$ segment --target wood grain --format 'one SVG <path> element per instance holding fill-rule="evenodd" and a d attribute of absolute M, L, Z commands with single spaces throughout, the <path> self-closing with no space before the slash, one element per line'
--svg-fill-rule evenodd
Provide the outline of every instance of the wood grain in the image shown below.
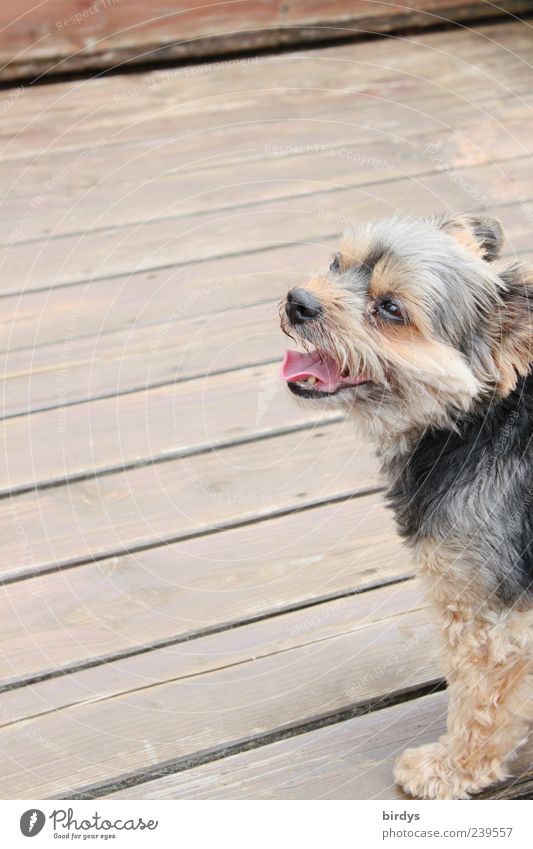
<path fill-rule="evenodd" d="M 0 434 L 4 447 L 0 460 L 0 495 L 86 476 L 161 459 L 212 451 L 233 444 L 341 419 L 341 414 L 298 404 L 279 378 L 279 364 L 275 363 L 185 382 L 182 386 L 172 385 L 65 407 L 59 415 L 57 409 L 16 417 L 0 422 Z M 227 404 L 227 397 L 232 397 L 232 406 Z"/>
<path fill-rule="evenodd" d="M 0 662 L 0 686 L 97 660 L 110 659 L 160 642 L 182 640 L 214 628 L 229 627 L 246 620 L 263 617 L 335 595 L 362 592 L 412 574 L 408 553 L 402 548 L 394 530 L 391 512 L 385 509 L 381 496 L 373 495 L 219 533 L 215 549 L 211 538 L 203 537 L 83 566 L 71 571 L 45 575 L 30 582 L 19 582 L 5 586 L 0 595 L 0 618 L 3 624 L 2 655 Z"/>
<path fill-rule="evenodd" d="M 398 137 L 376 138 L 365 144 L 347 137 L 349 129 L 341 126 L 345 137 L 341 143 L 326 147 L 293 143 L 285 148 L 279 142 L 264 145 L 263 157 L 228 165 L 211 163 L 209 168 L 195 167 L 193 161 L 185 168 L 178 168 L 175 163 L 144 179 L 137 166 L 131 179 L 109 180 L 102 175 L 94 185 L 82 185 L 87 179 L 83 162 L 76 170 L 76 188 L 61 183 L 46 195 L 47 216 L 27 215 L 33 203 L 37 203 L 41 186 L 35 185 L 34 196 L 10 194 L 0 208 L 0 226 L 10 245 L 31 240 L 134 224 L 164 217 L 178 218 L 214 209 L 227 210 L 261 202 L 316 193 L 330 187 L 371 185 L 393 179 L 420 176 L 433 170 L 433 163 L 427 148 L 439 149 L 439 158 L 445 155 L 448 168 L 462 167 L 469 159 L 473 165 L 485 160 L 489 142 L 493 169 L 505 170 L 505 163 L 532 151 L 533 145 L 527 138 L 523 144 L 519 135 L 520 125 L 530 114 L 532 103 L 518 110 L 511 100 L 505 122 L 505 132 L 501 131 L 498 121 L 484 109 L 474 128 L 465 127 L 460 134 L 456 125 L 452 140 L 445 138 L 442 130 L 416 134 L 416 140 L 399 144 Z M 117 167 L 115 155 L 110 152 L 105 166 L 113 176 Z M 300 123 L 298 130 L 300 140 L 306 128 Z M 13 226 L 13 222 L 25 222 L 20 226 Z M 152 163 L 155 152 L 150 149 Z"/>
<path fill-rule="evenodd" d="M 468 3 L 459 3 L 455 0 L 417 0 L 409 7 L 364 0 L 330 0 L 327 6 L 314 0 L 292 0 L 282 3 L 277 0 L 241 2 L 207 5 L 199 0 L 190 0 L 186 10 L 177 9 L 171 0 L 160 0 L 157 15 L 149 14 L 144 0 L 131 0 L 126 4 L 109 0 L 86 7 L 69 0 L 49 0 L 36 6 L 28 0 L 23 0 L 17 8 L 16 23 L 7 9 L 0 13 L 0 25 L 4 33 L 0 39 L 1 78 L 8 79 L 37 74 L 52 75 L 81 70 L 103 68 L 161 60 L 181 60 L 286 45 L 295 45 L 332 38 L 340 39 L 393 31 L 404 27 L 425 29 L 448 21 L 471 21 L 477 18 L 499 17 L 506 13 L 526 13 L 531 10 L 526 0 L 505 0 L 496 6 L 474 0 Z"/>
<path fill-rule="evenodd" d="M 137 689 L 108 698 L 86 692 L 87 701 L 0 728 L 0 742 L 5 759 L 0 784 L 2 798 L 30 798 L 39 786 L 42 796 L 57 796 L 147 769 L 157 763 L 190 757 L 194 753 L 255 738 L 274 729 L 286 729 L 391 693 L 413 689 L 438 678 L 434 628 L 411 585 L 403 584 L 364 594 L 341 605 L 333 602 L 313 610 L 313 618 L 304 610 L 217 635 L 212 649 L 220 659 L 216 670 L 182 677 L 175 657 L 174 680 L 151 687 L 146 679 L 137 681 Z M 190 669 L 192 654 L 202 662 L 203 646 L 199 640 L 180 647 Z M 237 647 L 237 653 L 222 659 L 225 637 Z M 254 646 L 254 660 L 245 661 L 247 635 Z M 257 638 L 266 627 L 270 636 Z M 61 687 L 67 676 L 53 683 Z M 97 669 L 77 674 L 94 675 Z M 199 669 L 195 659 L 191 669 Z"/>
<path fill-rule="evenodd" d="M 57 407 L 57 429 L 64 430 L 64 405 L 107 395 L 113 397 L 132 390 L 144 390 L 153 385 L 176 382 L 262 363 L 281 363 L 288 339 L 280 332 L 277 305 L 272 302 L 244 307 L 180 320 L 179 314 L 169 315 L 164 323 L 133 328 L 128 331 L 76 338 L 81 326 L 79 314 L 75 313 L 67 323 L 67 336 L 62 343 L 6 354 L 0 361 L 5 370 L 5 380 L 2 389 L 4 415 Z M 179 405 L 179 389 L 175 399 Z"/>
<path fill-rule="evenodd" d="M 3 540 L 2 577 L 11 578 L 82 561 L 114 555 L 246 522 L 354 493 L 362 493 L 381 485 L 372 448 L 355 437 L 352 423 L 343 425 L 335 424 L 228 448 L 215 453 L 182 458 L 24 494 L 0 500 L 0 534 Z"/>
<path fill-rule="evenodd" d="M 6 198 L 30 200 L 46 188 L 46 197 L 52 199 L 66 189 L 74 195 L 97 189 L 102 181 L 120 186 L 153 180 L 167 174 L 207 171 L 223 165 L 232 166 L 260 161 L 269 156 L 281 158 L 304 155 L 315 147 L 336 150 L 355 143 L 364 147 L 396 140 L 409 147 L 419 147 L 419 139 L 436 135 L 446 159 L 464 165 L 490 160 L 487 150 L 505 137 L 511 157 L 529 149 L 529 141 L 519 131 L 519 121 L 527 118 L 531 95 L 520 79 L 509 81 L 515 95 L 504 100 L 494 90 L 488 73 L 479 75 L 473 104 L 471 92 L 460 87 L 465 84 L 461 76 L 453 80 L 456 92 L 435 84 L 425 98 L 414 92 L 410 96 L 392 79 L 388 85 L 380 83 L 380 97 L 361 88 L 361 75 L 343 55 L 338 57 L 339 68 L 348 73 L 346 99 L 353 99 L 357 90 L 358 109 L 347 109 L 340 92 L 341 79 L 330 81 L 333 65 L 315 62 L 314 76 L 321 87 L 308 93 L 304 87 L 277 90 L 266 108 L 261 88 L 246 95 L 257 102 L 256 114 L 241 122 L 237 116 L 215 116 L 204 101 L 194 130 L 176 126 L 169 116 L 163 127 L 156 126 L 163 94 L 152 93 L 166 82 L 157 72 L 138 78 L 131 89 L 117 92 L 115 96 L 130 101 L 130 115 L 137 116 L 144 87 L 148 89 L 148 112 L 143 121 L 133 121 L 140 138 L 122 137 L 127 131 L 121 126 L 111 127 L 92 144 L 86 139 L 65 147 L 61 133 L 52 144 L 35 150 L 25 131 L 35 113 L 29 112 L 19 124 L 17 146 L 5 143 L 0 166 L 0 187 Z M 77 93 L 62 86 L 66 109 Z M 19 236 L 11 224 L 9 235 L 14 242 Z M 491 72 L 499 72 L 500 62 L 490 64 Z M 270 76 L 283 70 L 269 66 Z M 42 235 L 51 231 L 43 221 Z M 20 99 L 10 108 L 19 110 Z M 172 98 L 172 90 L 162 100 Z M 286 110 L 279 105 L 288 100 Z"/>
<path fill-rule="evenodd" d="M 130 274 L 49 290 L 5 297 L 0 322 L 0 343 L 6 352 L 56 343 L 64 344 L 67 337 L 73 342 L 82 337 L 96 337 L 118 330 L 132 331 L 141 326 L 173 325 L 185 319 L 223 312 L 230 319 L 231 313 L 253 304 L 280 301 L 288 287 L 302 282 L 312 269 L 328 262 L 334 244 L 332 239 L 294 245 L 273 245 L 248 256 L 231 256 L 188 265 Z"/>
<path fill-rule="evenodd" d="M 306 142 L 331 141 L 327 125 L 333 123 L 355 134 L 353 141 L 372 138 L 372 133 L 401 133 L 412 138 L 430 128 L 446 134 L 465 120 L 491 118 L 502 134 L 507 135 L 505 122 L 500 119 L 506 109 L 528 104 L 527 70 L 531 61 L 531 44 L 526 27 L 516 23 L 434 34 L 407 40 L 375 41 L 320 51 L 263 58 L 244 63 L 233 62 L 213 70 L 207 64 L 192 70 L 181 68 L 132 76 L 70 82 L 39 89 L 24 88 L 24 96 L 0 92 L 0 107 L 4 113 L 1 132 L 3 159 L 21 161 L 22 171 L 12 172 L 14 161 L 8 161 L 1 173 L 12 189 L 22 180 L 31 195 L 37 182 L 47 197 L 62 185 L 76 184 L 87 172 L 90 186 L 124 164 L 121 146 L 146 144 L 152 153 L 150 167 L 157 172 L 160 150 L 173 141 L 186 156 L 185 160 L 176 159 L 175 147 L 168 167 L 200 162 L 220 150 L 233 151 L 234 161 L 259 145 L 264 150 L 265 142 L 302 144 L 301 122 Z M 294 127 L 288 137 L 283 125 Z"/>
<path fill-rule="evenodd" d="M 110 228 L 85 234 L 61 236 L 44 241 L 9 244 L 2 249 L 3 267 L 0 290 L 4 294 L 27 291 L 178 264 L 184 264 L 263 249 L 267 246 L 319 239 L 344 229 L 350 220 L 363 221 L 402 212 L 422 216 L 452 209 L 476 210 L 490 204 L 496 213 L 501 205 L 517 204 L 520 197 L 532 197 L 533 168 L 529 159 L 509 162 L 503 170 L 489 165 L 465 169 L 455 179 L 444 173 L 431 173 L 416 179 L 394 180 L 365 187 L 341 183 L 335 187 L 325 186 L 309 195 L 264 202 L 251 191 L 249 204 L 242 208 L 208 211 L 196 215 L 165 218 L 125 227 Z M 527 219 L 523 213 L 521 219 L 527 225 Z"/>
<path fill-rule="evenodd" d="M 395 784 L 393 777 L 394 762 L 405 748 L 434 741 L 446 728 L 447 693 L 438 693 L 303 734 L 247 752 L 108 794 L 108 798 L 163 799 L 191 798 L 246 799 L 378 799 L 398 800 L 407 798 Z"/>
<path fill-rule="evenodd" d="M 140 799 L 374 799 L 400 800 L 408 798 L 395 784 L 393 778 L 394 763 L 404 749 L 433 741 L 446 730 L 447 693 L 440 693 L 381 710 L 366 717 L 360 717 L 241 754 L 109 794 L 109 798 Z M 511 790 L 493 789 L 486 796 L 510 798 L 519 791 L 519 785 L 531 775 L 533 759 L 533 741 L 521 749 L 512 767 Z"/>

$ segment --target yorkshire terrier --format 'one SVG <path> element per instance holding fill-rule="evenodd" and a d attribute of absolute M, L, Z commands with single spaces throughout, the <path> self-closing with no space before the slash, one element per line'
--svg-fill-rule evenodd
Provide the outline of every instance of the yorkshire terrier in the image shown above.
<path fill-rule="evenodd" d="M 281 373 L 294 395 L 344 409 L 372 433 L 400 533 L 412 550 L 419 570 L 428 578 L 430 596 L 443 629 L 449 698 L 447 732 L 435 743 L 406 750 L 397 762 L 394 779 L 410 795 L 423 798 L 462 799 L 506 778 L 509 759 L 527 736 L 533 626 L 533 376 L 529 373 L 533 358 L 533 270 L 522 264 L 498 261 L 503 239 L 501 226 L 495 219 L 463 215 L 421 220 L 401 218 L 352 229 L 344 235 L 328 271 L 289 291 L 281 309 L 281 327 L 287 335 L 299 340 L 306 353 L 287 351 Z"/>

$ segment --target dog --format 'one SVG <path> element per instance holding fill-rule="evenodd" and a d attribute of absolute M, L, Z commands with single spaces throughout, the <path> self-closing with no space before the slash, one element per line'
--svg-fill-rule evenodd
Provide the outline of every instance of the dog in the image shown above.
<path fill-rule="evenodd" d="M 328 269 L 289 291 L 280 308 L 282 331 L 300 342 L 305 352 L 287 351 L 281 375 L 294 395 L 329 407 L 340 407 L 372 434 L 400 534 L 412 550 L 418 569 L 427 579 L 429 595 L 442 628 L 449 703 L 446 733 L 437 742 L 404 751 L 395 768 L 395 779 L 405 792 L 418 798 L 463 799 L 507 778 L 507 763 L 527 735 L 531 689 L 531 644 L 533 633 L 533 374 L 533 270 L 524 264 L 499 260 L 504 235 L 500 223 L 488 217 L 453 215 L 421 220 L 402 217 L 346 231 Z"/>

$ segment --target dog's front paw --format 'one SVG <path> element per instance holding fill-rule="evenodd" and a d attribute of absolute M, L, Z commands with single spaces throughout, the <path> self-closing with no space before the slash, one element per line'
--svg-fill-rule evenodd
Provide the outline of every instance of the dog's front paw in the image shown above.
<path fill-rule="evenodd" d="M 441 741 L 416 748 L 407 749 L 397 762 L 394 772 L 395 781 L 410 795 L 417 798 L 434 799 L 463 799 L 468 798 L 469 782 L 454 769 L 453 762 Z"/>

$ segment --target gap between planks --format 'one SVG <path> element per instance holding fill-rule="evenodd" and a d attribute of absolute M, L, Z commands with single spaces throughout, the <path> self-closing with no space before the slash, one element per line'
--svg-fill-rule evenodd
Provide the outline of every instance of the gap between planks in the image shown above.
<path fill-rule="evenodd" d="M 3 715 L 12 721 L 0 730 L 0 740 L 5 756 L 4 784 L 23 798 L 35 791 L 34 781 L 45 761 L 47 766 L 40 785 L 42 796 L 58 794 L 111 779 L 122 778 L 152 766 L 156 756 L 158 764 L 237 743 L 327 717 L 403 693 L 416 691 L 442 681 L 437 669 L 438 644 L 419 580 L 374 590 L 341 602 L 326 603 L 311 618 L 305 609 L 277 617 L 180 646 L 153 652 L 148 670 L 143 657 L 126 659 L 108 667 L 99 667 L 3 694 Z M 94 741 L 104 733 L 109 744 L 104 762 L 94 759 Z M 346 678 L 346 669 L 353 668 L 357 659 L 356 675 Z M 153 712 L 159 717 L 154 735 Z M 320 681 L 320 700 L 316 699 L 316 687 Z M 217 691 L 216 705 L 213 701 L 213 687 Z M 151 740 L 150 751 L 142 743 Z"/>
<path fill-rule="evenodd" d="M 120 554 L 141 551 L 174 541 L 193 538 L 248 524 L 273 516 L 285 515 L 328 502 L 341 501 L 380 490 L 383 486 L 372 448 L 354 436 L 352 423 L 326 423 L 317 427 L 283 435 L 275 435 L 224 449 L 224 463 L 212 452 L 151 465 L 19 495 L 0 503 L 0 524 L 5 530 L 3 565 L 5 582 Z M 13 526 L 23 528 L 23 537 L 13 533 Z M 234 466 L 241 470 L 235 477 Z"/>
<path fill-rule="evenodd" d="M 86 564 L 74 570 L 34 577 L 29 587 L 19 583 L 4 586 L 0 598 L 0 619 L 3 623 L 3 653 L 0 657 L 0 679 L 5 690 L 14 683 L 108 658 L 111 644 L 114 656 L 148 645 L 185 642 L 201 633 L 213 632 L 250 620 L 260 620 L 283 611 L 313 606 L 335 597 L 347 599 L 370 589 L 410 579 L 414 571 L 407 552 L 398 539 L 392 515 L 378 493 L 365 498 L 321 506 L 313 513 L 303 512 L 220 533 L 214 551 L 211 539 L 203 537 L 105 561 Z"/>
<path fill-rule="evenodd" d="M 235 228 L 247 209 L 257 215 L 276 215 L 280 220 L 277 228 L 270 222 L 269 247 L 297 243 L 303 239 L 332 239 L 335 233 L 324 233 L 324 222 L 318 214 L 308 221 L 293 225 L 296 229 L 293 238 L 287 239 L 286 217 L 294 214 L 294 210 L 278 209 L 280 204 L 325 200 L 319 211 L 326 217 L 344 221 L 344 214 L 339 216 L 339 199 L 356 190 L 363 196 L 354 209 L 354 221 L 361 220 L 361 210 L 366 204 L 365 218 L 374 217 L 378 204 L 374 195 L 357 184 L 342 186 L 253 202 L 246 206 L 230 208 L 231 215 L 226 215 L 222 227 L 216 210 L 208 210 L 193 214 L 156 218 L 144 223 L 139 221 L 135 227 L 128 225 L 112 227 L 105 232 L 116 242 L 113 248 L 100 234 L 90 231 L 82 237 L 63 235 L 35 242 L 42 247 L 38 255 L 40 266 L 57 268 L 61 257 L 60 271 L 56 274 L 52 285 L 41 280 L 29 281 L 28 276 L 35 266 L 36 258 L 31 256 L 31 268 L 25 268 L 26 254 L 24 243 L 15 243 L 5 254 L 5 271 L 7 280 L 15 279 L 14 284 L 6 283 L 2 295 L 25 294 L 78 284 L 89 284 L 102 279 L 112 279 L 135 271 L 152 272 L 231 257 L 252 255 L 265 247 L 264 243 L 253 245 L 260 232 L 250 219 L 247 231 L 248 243 L 227 247 L 229 239 L 236 243 Z M 435 211 L 435 196 L 463 203 L 462 190 L 442 172 L 432 169 L 425 174 L 424 195 L 416 198 L 417 208 L 412 214 L 421 215 Z M 402 209 L 402 189 L 413 207 L 412 186 L 419 179 L 414 177 L 402 177 L 371 184 L 368 188 L 379 186 L 385 196 L 380 198 L 381 204 L 388 203 L 397 209 Z M 508 177 L 507 183 L 497 185 L 500 198 L 506 189 L 512 193 L 510 200 L 498 202 L 493 211 L 515 207 L 523 210 L 523 204 L 531 199 L 531 193 L 524 193 L 523 200 L 516 200 L 516 188 Z M 141 227 L 150 245 L 149 255 L 159 252 L 169 257 L 158 262 L 146 260 L 146 248 L 140 254 L 138 231 Z M 201 230 L 218 221 L 219 243 L 214 239 L 209 253 L 204 256 L 206 235 Z M 470 172 L 492 171 L 493 166 L 481 163 L 457 171 L 474 179 Z M 109 264 L 116 266 L 107 270 L 101 268 L 106 259 L 97 259 L 105 247 L 106 258 L 117 254 Z M 386 197 L 387 190 L 400 187 L 400 195 L 394 202 Z M 179 235 L 179 245 L 187 238 L 187 248 L 171 248 Z M 88 269 L 96 256 L 99 266 L 90 275 Z M 183 231 L 176 235 L 174 221 L 184 225 Z M 472 207 L 472 213 L 485 210 L 486 204 Z M 530 162 L 531 155 L 519 158 Z M 76 250 L 76 263 L 71 257 Z"/>
<path fill-rule="evenodd" d="M 392 73 L 419 72 L 418 55 L 413 51 L 406 57 L 401 45 L 406 39 L 382 38 L 356 44 L 315 49 L 310 53 L 306 51 L 292 51 L 287 55 L 259 57 L 249 72 L 256 69 L 270 82 L 279 70 L 282 80 L 285 65 L 291 61 L 291 73 L 299 80 L 298 73 L 304 80 L 310 65 L 315 69 L 317 56 L 325 56 L 332 59 L 354 56 L 354 48 L 360 60 L 366 60 L 366 77 L 372 83 L 389 81 Z M 86 97 L 77 99 L 76 118 L 83 109 L 83 118 L 94 117 L 106 106 L 105 95 L 122 95 L 136 89 L 134 80 L 155 79 L 155 95 L 167 99 L 170 86 L 174 85 L 181 71 L 178 67 L 177 72 L 162 71 L 146 72 L 139 71 L 134 75 L 115 75 L 106 77 L 104 90 L 100 80 L 57 83 L 53 86 L 30 89 L 22 105 L 18 106 L 22 119 L 36 114 L 36 102 L 44 102 L 47 113 L 57 120 L 57 103 L 67 96 L 77 94 L 83 85 Z M 458 62 L 495 57 L 494 44 L 503 51 L 508 45 L 514 47 L 519 60 L 523 60 L 519 50 L 527 45 L 523 22 L 508 22 L 492 24 L 481 24 L 476 28 L 455 28 L 453 32 L 427 33 L 416 38 L 417 46 L 433 50 L 432 64 L 439 73 L 446 58 L 446 47 L 453 43 L 454 56 Z M 215 69 L 217 76 L 209 73 L 210 67 L 207 61 L 203 66 L 206 71 L 201 75 L 193 75 L 186 78 L 189 100 L 177 105 L 186 107 L 189 118 L 201 118 L 217 108 L 217 98 L 230 84 L 241 99 L 244 86 L 250 87 L 248 80 L 242 84 L 242 67 L 246 62 L 236 62 L 223 70 Z M 136 121 L 135 130 L 142 135 L 122 143 L 138 144 L 145 136 L 144 111 L 150 102 L 152 91 L 141 90 L 136 106 L 144 119 Z M 131 108 L 113 110 L 114 136 L 129 129 L 131 122 L 131 109 Z M 33 147 L 9 158 L 20 158 L 36 152 L 42 153 L 43 143 L 39 134 L 32 139 Z M 77 144 L 63 142 L 63 149 L 72 149 L 87 142 L 87 132 L 79 133 Z M 20 124 L 12 113 L 8 118 L 7 129 L 17 130 Z M 452 79 L 456 83 L 468 84 L 470 78 L 462 73 Z M 98 130 L 101 126 L 96 122 L 89 128 Z M 383 76 L 383 65 L 390 74 Z M 87 105 L 93 110 L 87 115 Z M 319 77 L 318 82 L 323 84 L 323 78 Z M 446 67 L 449 75 L 449 61 Z"/>
<path fill-rule="evenodd" d="M 119 395 L 128 390 L 143 390 L 153 385 L 168 385 L 204 375 L 211 369 L 220 373 L 254 362 L 268 363 L 283 351 L 281 332 L 275 337 L 270 333 L 257 334 L 257 318 L 263 320 L 270 302 L 257 305 L 250 304 L 234 311 L 229 323 L 225 313 L 213 314 L 208 328 L 198 316 L 176 323 L 174 335 L 169 339 L 167 331 L 160 339 L 156 326 L 142 326 L 134 330 L 120 330 L 94 339 L 90 336 L 74 340 L 69 346 L 69 356 L 65 363 L 62 354 L 65 342 L 39 348 L 39 367 L 35 368 L 33 348 L 6 354 L 3 359 L 4 383 L 4 415 L 27 412 L 29 396 L 33 411 L 68 406 L 73 401 L 86 401 L 87 372 L 92 376 L 92 397 L 96 399 L 113 395 Z M 514 256 L 520 248 L 530 253 L 529 228 L 524 225 L 522 206 L 514 204 L 508 208 L 508 233 Z M 240 338 L 241 349 L 247 341 L 244 353 L 233 343 L 220 352 L 220 345 L 238 338 L 246 333 L 246 339 Z M 218 354 L 214 350 L 213 322 L 225 321 L 217 336 Z M 277 317 L 269 311 L 269 330 L 277 326 Z M 249 353 L 251 344 L 255 348 L 252 359 Z M 161 322 L 158 326 L 164 331 L 168 325 Z M 57 386 L 62 374 L 63 384 Z M 96 359 L 98 369 L 92 368 Z M 200 344 L 203 333 L 206 337 Z"/>
<path fill-rule="evenodd" d="M 326 726 L 291 739 L 276 741 L 257 752 L 234 754 L 217 763 L 214 759 L 203 766 L 196 765 L 188 771 L 171 773 L 130 787 L 108 784 L 108 798 L 165 799 L 245 799 L 250 798 L 273 799 L 408 799 L 394 783 L 393 774 L 394 762 L 405 748 L 435 741 L 446 729 L 447 694 L 443 691 L 416 697 L 365 716 L 347 720 L 330 728 Z M 502 786 L 491 788 L 475 798 L 528 798 L 533 783 L 532 772 L 533 739 L 519 751 L 512 767 L 512 777 Z"/>
<path fill-rule="evenodd" d="M 293 167 L 291 175 L 279 174 L 279 159 L 270 161 L 259 160 L 260 165 L 278 166 L 278 171 L 272 166 L 273 175 L 258 175 L 252 180 L 243 180 L 242 167 L 239 171 L 239 182 L 213 187 L 203 193 L 196 193 L 181 198 L 180 204 L 203 195 L 225 192 L 231 189 L 242 188 L 247 198 L 227 204 L 221 203 L 215 204 L 206 202 L 205 206 L 160 214 L 159 209 L 150 216 L 148 212 L 140 217 L 110 224 L 57 231 L 57 227 L 44 238 L 42 234 L 8 243 L 7 247 L 40 244 L 62 238 L 79 238 L 123 230 L 157 221 L 163 223 L 175 221 L 178 225 L 181 219 L 187 218 L 194 222 L 194 217 L 203 216 L 208 212 L 219 214 L 244 211 L 273 201 L 288 202 L 301 198 L 314 198 L 323 194 L 348 191 L 352 189 L 364 190 L 378 185 L 383 186 L 396 183 L 406 179 L 417 180 L 434 176 L 435 168 L 430 166 L 417 168 L 379 179 L 358 179 L 354 182 L 348 182 L 349 169 L 347 165 L 337 173 L 335 169 L 332 176 L 324 166 L 319 177 L 311 178 L 306 172 L 298 177 L 294 173 L 294 163 L 290 162 Z M 520 154 L 493 156 L 490 164 L 499 168 L 531 158 L 531 150 Z M 486 168 L 486 161 L 456 166 L 452 161 L 449 168 L 459 172 L 466 169 Z M 327 184 L 327 188 L 312 188 L 294 192 L 287 191 L 287 185 L 298 182 L 308 187 Z M 75 204 L 65 211 L 61 220 L 68 217 L 80 202 L 88 199 L 81 195 Z M 253 196 L 259 186 L 263 198 L 266 186 L 274 192 L 262 200 Z M 150 184 L 144 183 L 137 187 L 138 191 L 146 191 Z M 223 173 L 229 170 L 228 177 L 232 176 L 237 169 L 224 169 Z M 109 209 L 105 209 L 98 218 L 109 215 Z M 345 149 L 357 151 L 357 147 L 348 145 Z M 303 165 L 312 167 L 312 163 L 305 159 Z M 128 195 L 120 197 L 120 203 L 127 199 Z M 153 182 L 156 187 L 159 178 L 154 178 Z M 277 193 L 278 184 L 284 187 Z M 6 244 L 0 244 L 0 250 L 4 249 Z M 330 162 L 335 161 L 333 157 L 329 157 Z M 333 179 L 342 183 L 332 183 Z M 327 163 L 328 157 L 323 157 Z"/>
<path fill-rule="evenodd" d="M 23 678 L 0 684 L 0 695 L 4 693 L 76 673 L 135 657 L 139 657 L 163 649 L 211 636 L 221 634 L 227 631 L 251 625 L 290 613 L 310 610 L 326 603 L 339 602 L 374 590 L 401 584 L 414 579 L 413 575 L 399 576 L 378 580 L 374 583 L 335 594 L 299 601 L 282 608 L 271 609 L 256 615 L 243 618 L 179 636 L 171 637 L 147 644 L 140 644 L 127 650 L 117 651 L 75 664 L 45 671 Z"/>
<path fill-rule="evenodd" d="M 329 498 L 311 500 L 292 506 L 276 509 L 266 514 L 253 516 L 247 518 L 231 520 L 202 528 L 196 531 L 186 532 L 176 536 L 170 536 L 144 543 L 135 544 L 91 554 L 87 554 L 67 559 L 58 564 L 26 569 L 0 576 L 0 586 L 7 585 L 20 581 L 30 580 L 35 577 L 82 566 L 88 563 L 97 563 L 115 557 L 139 553 L 177 542 L 194 540 L 198 538 L 214 535 L 226 531 L 258 524 L 273 518 L 281 518 L 292 515 L 296 512 L 311 510 L 325 505 L 340 503 L 351 499 L 383 492 L 383 486 L 375 486 L 366 488 L 355 493 L 351 491 L 343 492 Z"/>
<path fill-rule="evenodd" d="M 319 419 L 300 424 L 296 423 L 287 426 L 265 431 L 257 434 L 252 433 L 223 441 L 204 443 L 192 447 L 172 450 L 131 461 L 116 460 L 115 464 L 85 471 L 47 478 L 5 488 L 0 490 L 0 500 L 14 496 L 34 492 L 108 476 L 117 472 L 125 472 L 184 458 L 190 458 L 213 452 L 250 444 L 268 438 L 274 438 L 319 428 L 332 423 L 339 423 L 344 420 L 342 415 L 328 417 L 324 420 Z"/>
<path fill-rule="evenodd" d="M 251 738 L 243 742 L 199 753 L 193 756 L 162 763 L 155 767 L 114 780 L 81 790 L 71 795 L 66 795 L 61 798 L 76 800 L 103 798 L 125 798 L 124 793 L 130 798 L 137 798 L 135 788 L 145 789 L 141 785 L 154 783 L 158 788 L 166 784 L 165 779 L 185 773 L 185 783 L 189 781 L 188 770 L 194 771 L 202 766 L 214 764 L 226 758 L 232 758 L 286 741 L 359 718 L 372 716 L 376 713 L 445 691 L 446 683 L 444 679 L 439 679 L 425 686 L 362 703 L 353 708 L 290 728 Z"/>

